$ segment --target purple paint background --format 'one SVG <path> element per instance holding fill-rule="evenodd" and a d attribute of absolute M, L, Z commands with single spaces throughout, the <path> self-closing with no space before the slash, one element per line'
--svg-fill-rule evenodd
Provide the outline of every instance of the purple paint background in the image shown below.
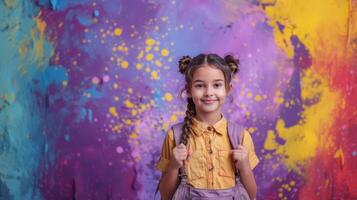
<path fill-rule="evenodd" d="M 248 3 L 226 4 L 215 3 L 209 4 L 185 1 L 174 4 L 170 2 L 151 3 L 133 2 L 108 2 L 94 6 L 87 3 L 73 5 L 67 4 L 53 11 L 48 5 L 42 8 L 42 18 L 48 24 L 47 36 L 55 45 L 55 54 L 61 55 L 56 63 L 66 67 L 69 76 L 68 87 L 63 91 L 54 95 L 62 96 L 50 105 L 52 113 L 61 113 L 61 115 L 52 117 L 63 119 L 62 126 L 58 126 L 56 133 L 59 137 L 55 143 L 56 163 L 47 170 L 43 181 L 53 183 L 43 187 L 44 196 L 47 200 L 59 196 L 52 191 L 58 191 L 63 198 L 69 198 L 75 185 L 78 199 L 107 196 L 113 198 L 137 198 L 142 199 L 153 194 L 159 175 L 154 169 L 154 163 L 157 159 L 165 132 L 162 128 L 165 122 L 169 122 L 170 115 L 164 111 L 184 112 L 184 103 L 176 97 L 169 103 L 160 99 L 166 91 L 176 95 L 183 86 L 175 63 L 181 55 L 195 55 L 201 52 L 215 52 L 221 55 L 232 53 L 240 57 L 242 64 L 241 73 L 234 88 L 234 102 L 227 106 L 227 116 L 234 120 L 243 120 L 247 126 L 256 125 L 261 130 L 253 136 L 258 150 L 264 142 L 264 132 L 271 127 L 278 113 L 278 108 L 273 106 L 274 91 L 279 90 L 284 91 L 293 71 L 293 63 L 284 57 L 283 53 L 276 48 L 271 29 L 265 22 L 265 15 L 260 11 L 243 11 L 252 6 Z M 171 61 L 155 53 L 166 68 L 162 69 L 147 61 L 143 62 L 144 66 L 159 70 L 161 80 L 151 80 L 149 75 L 133 68 L 139 51 L 145 48 L 145 40 L 149 37 L 160 42 L 160 46 L 170 49 Z M 124 41 L 126 46 L 135 45 L 127 54 L 113 55 L 125 57 L 132 65 L 127 69 L 123 69 L 110 62 L 110 56 L 113 56 L 112 47 Z M 238 96 L 239 91 L 250 91 L 256 93 L 268 91 L 267 101 L 257 106 L 243 96 Z M 156 105 L 134 117 L 123 104 L 126 99 L 139 106 L 154 101 Z M 113 31 L 115 27 L 114 23 L 124 31 L 120 37 L 105 37 L 105 44 L 101 44 L 100 29 Z M 130 125 L 124 126 L 119 133 L 113 133 L 110 129 L 111 125 L 123 123 L 123 118 L 139 122 L 138 126 Z M 112 78 L 109 82 L 96 85 L 92 84 L 91 77 L 108 75 Z M 261 179 L 262 169 L 257 167 L 257 181 L 269 187 L 270 178 L 268 173 Z M 128 144 L 128 136 L 134 130 L 138 136 L 138 145 Z M 116 107 L 120 117 L 116 118 L 108 114 L 108 108 L 113 105 Z M 80 118 L 82 110 L 91 111 L 95 120 L 90 123 L 86 114 Z M 92 23 L 94 9 L 99 11 L 98 23 Z M 87 18 L 89 24 L 81 24 L 79 17 Z M 119 84 L 119 89 L 113 90 L 110 86 L 115 82 Z M 252 118 L 246 118 L 244 114 L 248 110 L 252 112 Z M 118 145 L 125 151 L 119 155 L 116 151 Z M 119 102 L 111 101 L 114 94 L 119 96 Z M 82 97 L 85 91 L 92 94 L 91 98 Z M 128 87 L 133 88 L 133 94 L 127 94 Z M 130 32 L 137 32 L 136 37 L 129 37 Z M 273 60 L 280 60 L 279 67 L 274 64 Z M 160 19 L 166 16 L 169 20 L 164 22 Z M 246 108 L 239 107 L 244 101 Z M 118 74 L 119 78 L 114 80 L 114 74 Z M 60 28 L 56 27 L 60 23 L 65 24 Z M 89 44 L 80 41 L 91 40 Z M 70 139 L 64 140 L 66 133 Z M 108 67 L 107 71 L 103 70 L 104 66 Z M 75 59 L 77 66 L 72 64 Z M 265 78 L 266 74 L 270 75 L 268 79 Z M 156 32 L 155 26 L 160 27 Z M 135 24 L 135 29 L 130 27 Z M 85 32 L 86 27 L 89 31 Z"/>

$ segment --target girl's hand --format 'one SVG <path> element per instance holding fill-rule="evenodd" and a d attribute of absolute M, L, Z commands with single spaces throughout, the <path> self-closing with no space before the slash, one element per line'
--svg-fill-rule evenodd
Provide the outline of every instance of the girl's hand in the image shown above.
<path fill-rule="evenodd" d="M 181 143 L 182 144 L 177 145 L 173 150 L 173 156 L 170 161 L 170 166 L 175 169 L 178 169 L 183 166 L 183 161 L 187 159 L 188 153 L 187 149 L 185 145 Z"/>
<path fill-rule="evenodd" d="M 239 169 L 240 171 L 250 169 L 249 157 L 249 153 L 247 149 L 243 146 L 242 145 L 238 145 L 237 149 L 231 150 L 232 156 L 233 154 L 233 159 L 235 162 L 236 169 Z"/>

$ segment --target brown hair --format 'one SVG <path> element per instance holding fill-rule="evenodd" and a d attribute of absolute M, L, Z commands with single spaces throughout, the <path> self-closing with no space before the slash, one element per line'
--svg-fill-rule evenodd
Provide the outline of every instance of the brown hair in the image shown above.
<path fill-rule="evenodd" d="M 200 54 L 193 58 L 187 56 L 183 56 L 179 61 L 179 72 L 183 74 L 185 78 L 186 85 L 184 90 L 188 91 L 191 86 L 193 75 L 196 70 L 204 64 L 207 64 L 215 67 L 223 72 L 225 79 L 225 83 L 226 89 L 228 89 L 232 79 L 232 75 L 239 73 L 239 60 L 235 58 L 231 55 L 227 55 L 223 58 L 216 54 Z M 180 143 L 187 144 L 193 120 L 196 114 L 195 106 L 192 98 L 188 96 L 187 101 L 187 106 L 186 115 L 184 119 L 184 124 L 182 130 L 182 134 L 180 139 Z"/>

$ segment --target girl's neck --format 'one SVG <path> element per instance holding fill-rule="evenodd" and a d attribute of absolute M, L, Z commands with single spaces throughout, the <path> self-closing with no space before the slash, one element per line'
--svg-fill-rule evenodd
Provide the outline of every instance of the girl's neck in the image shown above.
<path fill-rule="evenodd" d="M 204 114 L 206 115 L 198 114 L 196 116 L 197 120 L 201 121 L 202 122 L 206 123 L 210 125 L 213 125 L 219 121 L 222 117 L 223 116 L 219 113 L 220 114 L 214 114 L 210 115 Z"/>

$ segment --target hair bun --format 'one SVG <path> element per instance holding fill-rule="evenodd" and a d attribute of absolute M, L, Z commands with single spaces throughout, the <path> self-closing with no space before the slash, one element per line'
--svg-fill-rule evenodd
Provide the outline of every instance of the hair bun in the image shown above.
<path fill-rule="evenodd" d="M 179 72 L 183 74 L 184 74 L 192 60 L 193 59 L 189 56 L 183 56 L 179 61 Z"/>
<path fill-rule="evenodd" d="M 232 74 L 237 74 L 239 71 L 239 66 L 240 62 L 239 59 L 234 58 L 234 56 L 230 55 L 226 55 L 224 58 L 225 61 L 228 66 L 230 67 Z"/>

